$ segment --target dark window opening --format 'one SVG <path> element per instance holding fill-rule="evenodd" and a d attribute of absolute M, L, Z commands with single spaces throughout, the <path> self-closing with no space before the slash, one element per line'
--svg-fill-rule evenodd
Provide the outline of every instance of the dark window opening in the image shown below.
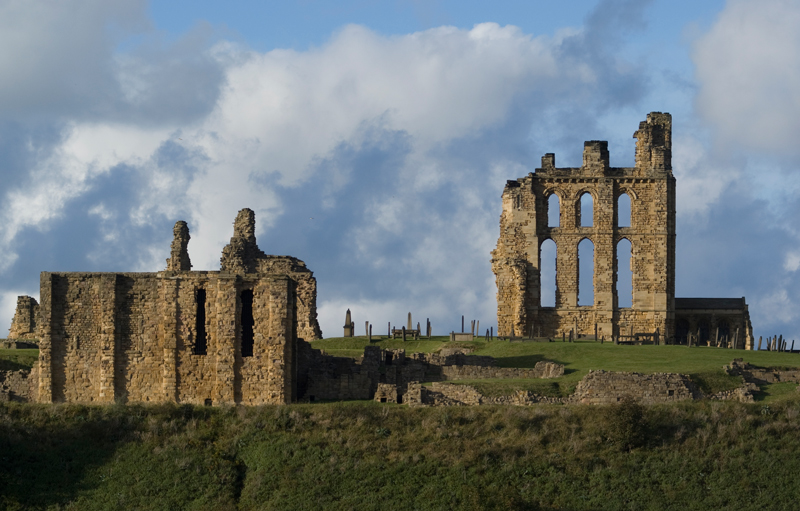
<path fill-rule="evenodd" d="M 392 353 L 386 353 L 385 360 L 385 365 L 390 366 L 388 365 L 392 365 L 393 355 Z"/>
<path fill-rule="evenodd" d="M 253 355 L 254 333 L 253 302 L 253 290 L 244 290 L 241 294 L 241 302 L 242 306 L 241 313 L 241 326 L 242 330 L 241 341 L 241 353 L 242 357 L 250 357 Z"/>
<path fill-rule="evenodd" d="M 309 398 L 309 402 L 313 402 L 315 401 L 315 397 L 314 395 L 310 395 Z"/>
<path fill-rule="evenodd" d="M 674 390 L 669 390 L 668 392 L 668 396 L 674 396 Z"/>
<path fill-rule="evenodd" d="M 379 399 L 381 403 L 385 403 L 387 402 L 387 398 L 383 397 Z"/>
<path fill-rule="evenodd" d="M 397 399 L 397 403 L 400 404 L 402 404 L 402 396 L 398 395 Z"/>
<path fill-rule="evenodd" d="M 204 404 L 206 406 L 212 406 L 212 399 L 208 398 L 209 399 L 205 399 Z"/>
<path fill-rule="evenodd" d="M 196 326 L 195 324 L 196 337 L 194 347 L 194 354 L 199 355 L 206 355 L 207 353 L 206 315 L 205 311 L 206 297 L 206 289 L 196 289 Z"/>

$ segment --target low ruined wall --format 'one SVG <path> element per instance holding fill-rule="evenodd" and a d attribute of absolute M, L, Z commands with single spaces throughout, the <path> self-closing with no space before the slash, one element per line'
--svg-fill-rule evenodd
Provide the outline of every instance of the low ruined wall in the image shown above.
<path fill-rule="evenodd" d="M 800 383 L 800 369 L 757 368 L 740 359 L 734 359 L 730 365 L 724 367 L 725 372 L 732 375 L 740 375 L 748 382 L 756 383 L 757 384 L 787 382 Z"/>
<path fill-rule="evenodd" d="M 410 384 L 404 398 L 405 402 L 410 406 L 467 406 L 490 405 L 504 405 L 527 406 L 539 403 L 564 403 L 564 399 L 541 396 L 527 391 L 518 391 L 508 396 L 485 396 L 472 386 L 440 382 L 435 382 L 429 387 L 423 386 L 417 382 Z"/>
<path fill-rule="evenodd" d="M 34 400 L 35 393 L 38 389 L 38 367 L 35 366 L 32 370 L 0 371 L 0 401 L 14 401 L 29 402 Z"/>
<path fill-rule="evenodd" d="M 694 385 L 688 377 L 680 374 L 667 373 L 644 374 L 629 372 L 609 372 L 601 370 L 589 372 L 579 383 L 571 399 L 572 402 L 588 404 L 612 404 L 629 397 L 642 404 L 649 404 L 662 403 L 694 399 L 699 395 Z"/>
<path fill-rule="evenodd" d="M 506 379 L 553 378 L 563 376 L 564 372 L 564 366 L 558 363 L 539 361 L 533 369 L 486 367 L 465 365 L 463 366 L 444 366 L 442 369 L 443 380 L 482 379 L 488 379 L 493 378 Z"/>

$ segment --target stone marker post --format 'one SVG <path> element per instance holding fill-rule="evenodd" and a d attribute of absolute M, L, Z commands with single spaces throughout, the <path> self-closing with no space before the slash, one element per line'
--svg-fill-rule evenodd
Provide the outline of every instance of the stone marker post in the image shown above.
<path fill-rule="evenodd" d="M 412 320 L 412 315 L 410 311 L 408 314 L 407 325 L 406 329 L 408 330 L 412 330 L 413 329 Z"/>
<path fill-rule="evenodd" d="M 373 341 L 372 340 L 372 326 L 370 323 L 369 328 L 368 336 L 369 338 L 369 342 Z"/>
<path fill-rule="evenodd" d="M 762 347 L 762 336 L 759 336 L 758 349 L 760 351 Z"/>
<path fill-rule="evenodd" d="M 402 327 L 402 338 L 403 342 L 406 342 L 406 328 L 404 327 Z"/>

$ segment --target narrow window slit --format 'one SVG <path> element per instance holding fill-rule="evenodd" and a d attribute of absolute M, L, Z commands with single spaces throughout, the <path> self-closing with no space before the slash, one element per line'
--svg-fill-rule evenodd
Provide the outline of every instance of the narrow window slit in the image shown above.
<path fill-rule="evenodd" d="M 196 326 L 195 324 L 196 337 L 194 347 L 194 354 L 199 355 L 207 355 L 207 349 L 206 316 L 205 310 L 206 298 L 206 289 L 196 289 Z"/>
<path fill-rule="evenodd" d="M 253 301 L 253 290 L 245 290 L 241 292 L 241 302 L 242 306 L 241 313 L 241 325 L 242 329 L 241 342 L 241 353 L 242 357 L 253 357 L 254 334 Z"/>

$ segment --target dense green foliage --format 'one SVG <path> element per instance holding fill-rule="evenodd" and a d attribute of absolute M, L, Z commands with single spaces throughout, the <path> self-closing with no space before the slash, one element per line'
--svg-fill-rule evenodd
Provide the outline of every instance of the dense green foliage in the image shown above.
<path fill-rule="evenodd" d="M 209 408 L 171 405 L 149 406 L 105 406 L 0 404 L 0 509 L 377 509 L 721 509 L 794 509 L 800 485 L 800 402 L 793 395 L 767 405 L 711 402 L 645 407 L 630 402 L 608 407 L 572 406 L 433 408 L 416 409 L 372 403 L 340 403 L 244 408 Z"/>

